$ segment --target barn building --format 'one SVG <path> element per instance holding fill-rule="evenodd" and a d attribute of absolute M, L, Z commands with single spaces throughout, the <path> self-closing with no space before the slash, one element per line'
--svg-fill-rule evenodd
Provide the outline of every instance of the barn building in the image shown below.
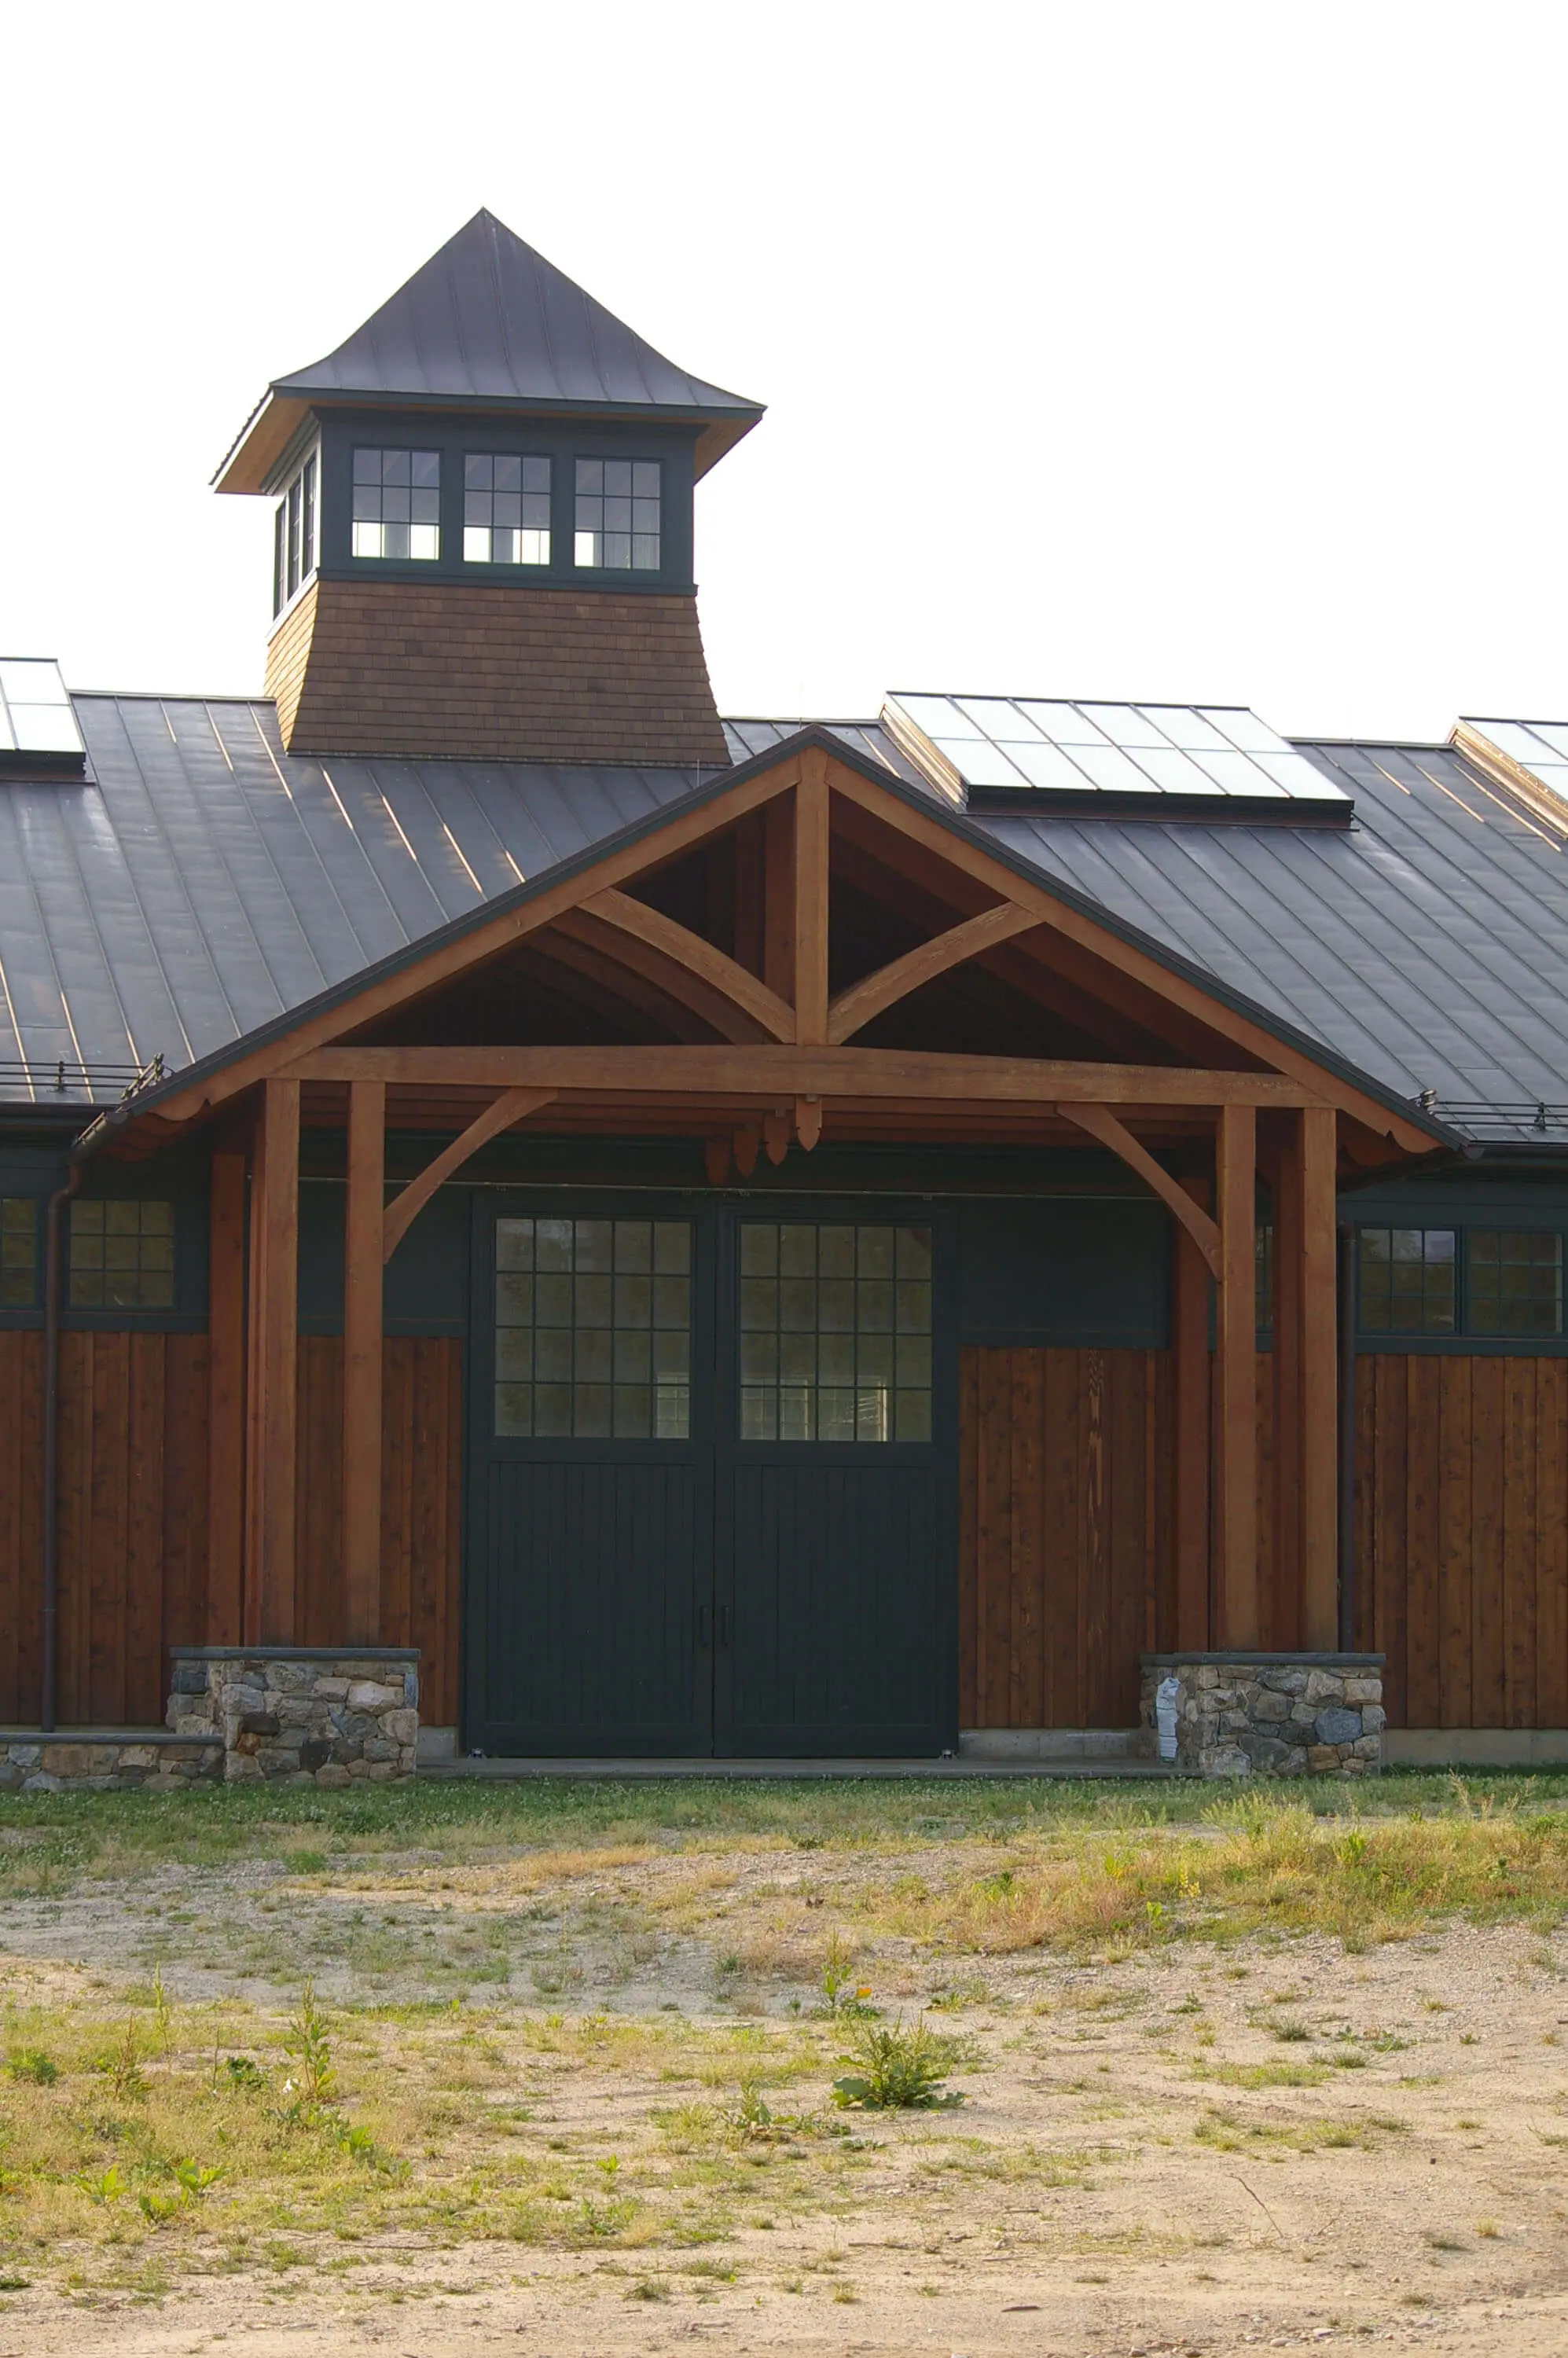
<path fill-rule="evenodd" d="M 1285 741 L 1250 711 L 922 687 L 856 719 L 721 719 L 696 611 L 693 490 L 762 412 L 669 362 L 483 211 L 330 356 L 271 384 L 213 480 L 275 506 L 272 632 L 261 698 L 70 692 L 37 648 L 0 666 L 0 1782 L 386 1776 L 446 1760 L 1148 1760 L 1163 1696 L 1182 1766 L 1215 1773 L 1568 1758 L 1568 1387 L 1562 1262 L 1568 1223 L 1568 727 L 1472 718 L 1443 745 Z"/>

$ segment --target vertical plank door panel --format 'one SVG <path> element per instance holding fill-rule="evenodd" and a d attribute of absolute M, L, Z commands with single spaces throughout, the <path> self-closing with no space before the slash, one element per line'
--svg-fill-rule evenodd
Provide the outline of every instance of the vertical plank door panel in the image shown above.
<path fill-rule="evenodd" d="M 1473 1725 L 1473 1620 L 1472 1594 L 1474 1536 L 1472 1376 L 1474 1361 L 1467 1357 L 1439 1358 L 1441 1506 L 1439 1520 L 1439 1575 L 1436 1640 L 1439 1653 L 1439 1725 L 1445 1728 Z"/>

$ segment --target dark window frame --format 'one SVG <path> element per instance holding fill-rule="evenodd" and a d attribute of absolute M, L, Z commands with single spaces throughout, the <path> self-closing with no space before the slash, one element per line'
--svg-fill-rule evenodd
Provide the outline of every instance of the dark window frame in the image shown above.
<path fill-rule="evenodd" d="M 375 567 L 407 566 L 421 573 L 442 565 L 445 542 L 443 451 L 439 444 L 424 439 L 413 442 L 385 441 L 351 443 L 349 448 L 350 550 L 354 564 Z M 427 554 L 416 553 L 412 545 L 404 552 L 362 551 L 354 544 L 360 524 L 373 525 L 380 532 L 401 527 L 412 535 L 415 530 L 434 529 L 436 545 Z M 395 497 L 406 492 L 410 507 L 407 518 L 388 517 L 382 512 L 389 491 Z M 406 458 L 409 463 L 409 481 L 406 486 L 387 478 L 386 460 Z M 435 460 L 435 481 L 415 482 L 416 460 Z M 376 495 L 377 515 L 361 517 L 354 514 L 362 494 L 367 500 L 373 490 Z M 373 457 L 381 462 L 373 483 L 368 473 L 362 481 L 359 461 Z M 433 503 L 434 516 L 414 514 L 415 503 L 421 499 Z"/>
<path fill-rule="evenodd" d="M 555 563 L 557 485 L 555 462 L 550 453 L 543 450 L 486 449 L 463 449 L 460 492 L 463 513 L 459 553 L 465 569 L 479 568 L 506 579 L 535 579 L 557 570 Z M 493 535 L 500 530 L 516 529 L 520 533 L 543 531 L 545 555 L 537 558 L 497 558 L 493 553 Z M 486 525 L 470 525 L 469 509 L 470 498 L 495 500 L 515 496 L 520 502 L 520 518 L 516 527 L 497 525 L 492 518 Z M 497 488 L 492 480 L 490 485 L 474 485 L 469 479 L 472 462 L 489 463 L 492 471 L 497 462 L 516 460 L 522 476 L 516 493 Z M 470 555 L 467 543 L 470 529 L 483 529 L 492 535 L 492 553 L 484 557 Z M 522 521 L 522 511 L 528 502 L 543 500 L 546 523 L 542 526 Z M 544 467 L 544 490 L 529 487 L 526 479 L 529 466 Z"/>
<path fill-rule="evenodd" d="M 1475 1356 L 1568 1356 L 1568 1300 L 1564 1293 L 1564 1262 L 1568 1260 L 1568 1222 L 1506 1213 L 1487 1215 L 1450 1214 L 1444 1218 L 1398 1217 L 1354 1222 L 1354 1254 L 1357 1347 L 1362 1351 L 1435 1351 Z M 1454 1236 L 1454 1315 L 1451 1328 L 1369 1326 L 1366 1320 L 1364 1237 L 1368 1232 L 1398 1230 Z M 1554 1329 L 1524 1329 L 1479 1323 L 1474 1240 L 1482 1237 L 1509 1238 L 1526 1236 L 1555 1238 L 1558 1251 L 1558 1319 Z"/>
<path fill-rule="evenodd" d="M 41 1282 L 44 1261 L 43 1217 L 46 1200 L 38 1195 L 8 1192 L 0 1195 L 0 1309 L 15 1317 L 27 1318 L 41 1307 Z M 24 1208 L 31 1211 L 30 1236 L 31 1253 L 24 1270 L 18 1259 L 12 1267 L 16 1238 L 29 1233 L 25 1224 L 14 1220 L 13 1214 Z M 9 1298 L 12 1277 L 24 1273 L 30 1281 L 26 1300 Z"/>
<path fill-rule="evenodd" d="M 664 569 L 665 462 L 657 454 L 597 450 L 590 448 L 573 450 L 569 488 L 572 525 L 569 553 L 570 569 L 575 575 L 619 580 L 624 578 L 658 579 Z M 596 562 L 579 557 L 580 501 L 597 499 L 601 505 L 611 498 L 625 497 L 633 507 L 633 515 L 624 534 L 617 530 L 616 538 L 624 537 L 630 544 L 626 564 L 608 564 L 601 554 Z M 658 474 L 658 489 L 654 500 L 658 512 L 657 528 L 651 534 L 637 531 L 634 510 L 648 496 L 635 488 L 635 469 L 651 465 Z M 600 491 L 581 487 L 578 474 L 583 466 L 625 465 L 634 471 L 630 487 L 624 494 L 603 489 L 602 475 Z M 657 549 L 653 563 L 638 563 L 635 552 L 638 540 L 652 537 Z M 602 543 L 612 536 L 601 515 L 596 536 Z"/>
<path fill-rule="evenodd" d="M 320 562 L 320 453 L 319 444 L 308 450 L 277 499 L 274 520 L 274 622 L 281 617 L 315 576 Z"/>

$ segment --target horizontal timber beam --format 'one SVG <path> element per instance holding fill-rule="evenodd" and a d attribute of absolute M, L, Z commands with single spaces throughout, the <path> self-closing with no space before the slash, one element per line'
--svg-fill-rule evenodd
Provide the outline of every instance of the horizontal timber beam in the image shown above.
<path fill-rule="evenodd" d="M 1296 1080 L 1273 1073 L 1243 1073 L 833 1047 L 695 1045 L 342 1047 L 316 1050 L 285 1068 L 290 1080 L 330 1084 L 377 1078 L 394 1086 L 548 1089 L 556 1092 L 668 1095 L 715 1093 L 769 1098 L 812 1097 L 1013 1101 L 1044 1109 L 1050 1104 L 1296 1107 L 1324 1102 Z"/>

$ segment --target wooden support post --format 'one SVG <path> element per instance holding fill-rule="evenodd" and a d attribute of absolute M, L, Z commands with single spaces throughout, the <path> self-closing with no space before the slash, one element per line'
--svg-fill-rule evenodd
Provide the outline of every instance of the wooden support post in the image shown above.
<path fill-rule="evenodd" d="M 210 1183 L 208 1540 L 205 1643 L 232 1646 L 243 1642 L 242 1607 L 244 1535 L 245 1421 L 245 1159 L 243 1153 L 219 1152 L 212 1156 Z"/>
<path fill-rule="evenodd" d="M 1301 1243 L 1301 1496 L 1305 1644 L 1313 1650 L 1332 1650 L 1339 1643 L 1336 1565 L 1337 1541 L 1337 1459 L 1336 1118 L 1333 1109 L 1307 1108 L 1301 1114 L 1303 1216 Z"/>
<path fill-rule="evenodd" d="M 1292 1116 L 1274 1117 L 1274 1125 L 1289 1133 L 1270 1171 L 1272 1289 L 1271 1350 L 1267 1372 L 1271 1397 L 1271 1544 L 1262 1550 L 1260 1570 L 1261 1642 L 1294 1649 L 1306 1644 L 1302 1564 L 1302 1179 L 1299 1122 Z"/>
<path fill-rule="evenodd" d="M 827 1042 L 828 998 L 828 827 L 829 796 L 826 756 L 817 749 L 803 754 L 801 779 L 795 790 L 795 1036 L 798 1044 L 814 1045 Z"/>
<path fill-rule="evenodd" d="M 762 832 L 762 979 L 772 990 L 793 1006 L 795 977 L 794 816 L 792 795 L 769 802 L 758 815 Z"/>
<path fill-rule="evenodd" d="M 373 1645 L 380 1638 L 381 1513 L 382 1469 L 384 1143 L 385 1084 L 361 1080 L 350 1087 L 344 1257 L 342 1538 L 343 1612 L 346 1642 Z"/>
<path fill-rule="evenodd" d="M 1227 1104 L 1221 1109 L 1217 1127 L 1217 1195 L 1222 1244 L 1222 1276 L 1217 1306 L 1218 1639 L 1223 1647 L 1248 1650 L 1258 1646 L 1256 1314 L 1256 1115 L 1254 1107 Z"/>
<path fill-rule="evenodd" d="M 246 1571 L 244 1610 L 245 1643 L 290 1643 L 296 1637 L 297 1290 L 300 1086 L 297 1081 L 269 1079 L 264 1084 L 262 1120 L 252 1193 Z"/>
<path fill-rule="evenodd" d="M 1211 1537 L 1210 1518 L 1213 1382 L 1210 1336 L 1213 1280 L 1196 1239 L 1180 1224 L 1174 1230 L 1173 1328 L 1173 1358 L 1174 1538 L 1176 1566 L 1176 1619 L 1171 1642 L 1180 1650 L 1207 1650 L 1214 1641 L 1210 1593 Z M 1194 1200 L 1206 1212 L 1210 1192 L 1207 1181 L 1195 1177 L 1182 1183 Z"/>

